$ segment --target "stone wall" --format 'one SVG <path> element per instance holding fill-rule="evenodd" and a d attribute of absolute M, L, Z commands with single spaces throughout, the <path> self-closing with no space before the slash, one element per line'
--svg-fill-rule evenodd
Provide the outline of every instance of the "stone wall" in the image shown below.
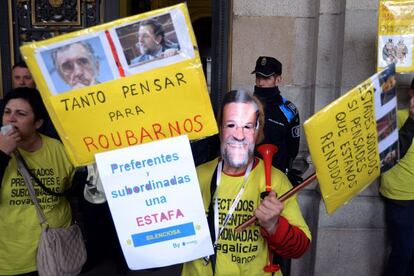
<path fill-rule="evenodd" d="M 234 0 L 231 41 L 232 76 L 231 81 L 232 89 L 253 90 L 254 76 L 250 74 L 254 67 L 256 58 L 261 55 L 276 56 L 283 64 L 283 84 L 281 88 L 282 94 L 293 102 L 299 109 L 302 123 L 314 113 L 375 73 L 376 67 L 376 45 L 378 0 L 277 0 Z M 359 276 L 374 275 L 381 275 L 387 257 L 387 244 L 384 220 L 384 210 L 382 201 L 378 194 L 378 181 L 375 181 L 346 205 L 330 216 L 327 214 L 316 183 L 300 193 L 298 198 L 305 217 L 313 233 L 312 248 L 301 259 L 292 261 L 291 275 L 314 275 L 318 276 L 347 275 Z M 412 75 L 405 75 L 396 77 L 404 93 Z M 306 140 L 302 139 L 299 159 L 304 160 L 308 155 Z"/>

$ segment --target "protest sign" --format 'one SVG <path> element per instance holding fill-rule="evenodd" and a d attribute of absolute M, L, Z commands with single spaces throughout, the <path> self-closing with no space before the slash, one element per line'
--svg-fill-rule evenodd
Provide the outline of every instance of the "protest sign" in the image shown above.
<path fill-rule="evenodd" d="M 396 72 L 414 72 L 414 58 L 413 54 L 414 28 L 414 1 L 410 0 L 379 0 L 378 20 L 377 63 L 377 70 L 380 71 L 385 67 L 392 63 L 396 63 Z"/>
<path fill-rule="evenodd" d="M 351 90 L 341 97 L 318 112 L 304 123 L 304 127 L 311 157 L 315 167 L 322 194 L 328 213 L 332 214 L 335 210 L 347 202 L 376 179 L 379 175 L 392 167 L 399 160 L 398 141 L 398 133 L 396 115 L 395 67 L 396 65 L 392 64 Z"/>
<path fill-rule="evenodd" d="M 73 163 L 78 166 L 93 163 L 94 154 L 113 149 L 121 148 L 186 134 L 192 140 L 212 135 L 218 132 L 195 39 L 186 5 L 180 4 L 174 6 L 118 20 L 90 28 L 22 46 L 20 50 L 32 73 L 52 120 Z"/>
<path fill-rule="evenodd" d="M 171 265 L 188 261 L 213 254 L 213 250 L 197 177 L 187 136 L 180 136 L 159 141 L 98 154 L 96 160 L 99 172 L 123 252 L 129 268 L 134 270 Z"/>

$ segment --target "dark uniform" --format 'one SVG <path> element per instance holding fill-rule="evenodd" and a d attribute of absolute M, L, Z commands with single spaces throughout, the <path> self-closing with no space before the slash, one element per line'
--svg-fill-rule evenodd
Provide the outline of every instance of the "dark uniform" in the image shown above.
<path fill-rule="evenodd" d="M 300 123 L 298 110 L 293 103 L 282 97 L 277 86 L 269 87 L 263 87 L 255 86 L 254 95 L 260 99 L 263 104 L 265 113 L 264 138 L 263 144 L 275 144 L 278 148 L 278 152 L 273 156 L 272 165 L 285 173 L 290 171 L 288 175 L 293 185 L 297 184 L 301 181 L 301 177 L 291 174 L 297 170 L 291 170 L 292 164 L 298 153 L 300 138 Z M 251 74 L 256 74 L 256 78 L 262 78 L 266 79 L 273 76 L 277 77 L 282 74 L 282 64 L 276 59 L 272 57 L 259 57 L 256 63 L 255 69 Z"/>
<path fill-rule="evenodd" d="M 291 168 L 291 163 L 298 154 L 300 138 L 300 123 L 299 114 L 295 105 L 281 96 L 278 88 L 274 87 L 273 89 L 265 88 L 255 88 L 255 94 L 263 103 L 265 114 L 265 120 L 264 131 L 265 137 L 262 143 L 273 144 L 278 147 L 278 152 L 273 156 L 272 165 L 283 172 Z"/>

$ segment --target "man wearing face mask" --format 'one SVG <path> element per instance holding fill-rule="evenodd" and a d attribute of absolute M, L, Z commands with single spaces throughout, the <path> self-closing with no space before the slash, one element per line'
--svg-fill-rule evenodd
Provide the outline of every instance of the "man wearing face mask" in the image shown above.
<path fill-rule="evenodd" d="M 197 167 L 197 173 L 214 249 L 215 253 L 210 256 L 185 263 L 182 272 L 182 276 L 243 275 L 269 275 L 281 276 L 282 272 L 279 266 L 272 263 L 272 257 L 274 253 L 285 258 L 298 258 L 304 254 L 309 247 L 311 239 L 311 234 L 307 225 L 303 218 L 297 201 L 296 196 L 282 203 L 276 196 L 285 193 L 292 188 L 291 184 L 284 173 L 274 168 L 271 169 L 271 192 L 261 200 L 261 193 L 266 189 L 264 161 L 254 156 L 255 145 L 259 143 L 263 136 L 262 129 L 264 118 L 263 110 L 259 101 L 248 92 L 232 90 L 224 95 L 218 121 L 221 157 L 212 160 Z M 237 233 L 236 227 L 250 218 L 253 213 L 257 217 L 257 223 L 250 226 L 242 232 Z"/>
<path fill-rule="evenodd" d="M 298 176 L 299 171 L 292 169 L 292 164 L 299 150 L 300 132 L 300 127 L 299 112 L 294 104 L 282 96 L 278 86 L 282 80 L 282 64 L 276 59 L 272 57 L 262 56 L 257 59 L 255 69 L 252 73 L 256 75 L 255 82 L 254 93 L 261 101 L 264 107 L 265 114 L 264 137 L 263 144 L 275 144 L 278 148 L 278 152 L 273 156 L 272 165 L 287 174 L 293 185 L 300 183 L 302 179 Z"/>

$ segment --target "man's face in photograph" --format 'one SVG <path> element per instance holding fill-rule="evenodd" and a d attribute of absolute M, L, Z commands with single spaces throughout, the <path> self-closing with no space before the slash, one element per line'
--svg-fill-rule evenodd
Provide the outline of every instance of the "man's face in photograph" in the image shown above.
<path fill-rule="evenodd" d="M 257 122 L 255 106 L 251 103 L 228 103 L 223 110 L 223 119 L 220 136 L 221 140 L 221 153 L 226 165 L 227 166 L 233 168 L 241 168 L 247 165 L 254 153 L 255 144 L 257 137 L 257 133 L 256 124 Z"/>
<path fill-rule="evenodd" d="M 141 53 L 142 54 L 152 54 L 156 52 L 161 46 L 161 36 L 159 35 L 155 36 L 152 26 L 148 25 L 142 25 L 144 26 L 140 26 L 138 33 L 138 41 L 137 46 L 138 46 Z"/>
<path fill-rule="evenodd" d="M 96 78 L 97 74 L 99 70 L 98 62 L 94 58 L 89 50 L 84 45 L 80 44 L 73 44 L 66 48 L 58 51 L 56 55 L 56 63 L 57 69 L 60 75 L 65 82 L 73 88 L 78 88 L 92 85 L 97 83 Z"/>

